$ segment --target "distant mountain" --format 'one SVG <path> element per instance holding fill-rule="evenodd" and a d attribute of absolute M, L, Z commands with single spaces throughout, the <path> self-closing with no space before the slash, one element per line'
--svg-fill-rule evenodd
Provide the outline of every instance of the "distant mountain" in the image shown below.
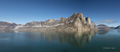
<path fill-rule="evenodd" d="M 115 27 L 108 27 L 111 29 L 115 29 Z"/>
<path fill-rule="evenodd" d="M 116 27 L 114 28 L 116 29 L 120 29 L 120 25 Z"/>
<path fill-rule="evenodd" d="M 116 27 L 110 27 L 104 24 L 101 24 L 97 25 L 98 29 L 120 29 L 120 25 Z"/>
<path fill-rule="evenodd" d="M 98 29 L 111 29 L 111 28 L 104 24 L 101 24 L 97 25 Z"/>
<path fill-rule="evenodd" d="M 25 24 L 24 26 L 29 27 L 49 27 L 57 25 L 60 25 L 60 21 L 58 20 L 50 19 L 44 22 L 43 21 L 39 22 L 35 21 L 31 22 Z"/>
<path fill-rule="evenodd" d="M 6 22 L 0 21 L 0 30 L 10 30 L 14 29 L 17 25 L 17 24 L 10 22 Z"/>
<path fill-rule="evenodd" d="M 51 19 L 44 21 L 35 21 L 24 24 L 25 25 L 12 23 L 4 22 L 5 23 L 1 22 L 0 26 L 4 26 L 2 27 L 6 26 L 5 29 L 7 28 L 20 31 L 36 31 L 34 30 L 38 31 L 42 31 L 46 30 L 50 31 L 50 30 L 65 31 L 89 31 L 93 29 L 97 29 L 97 27 L 95 23 L 90 20 L 90 17 L 85 18 L 85 16 L 84 18 L 82 13 L 74 13 L 73 15 L 68 18 L 61 17 L 60 20 Z"/>
<path fill-rule="evenodd" d="M 98 30 L 98 34 L 104 35 L 105 34 L 108 32 L 110 32 L 108 31 L 114 27 L 108 27 L 107 25 L 103 24 L 99 24 L 98 26 L 97 24 Z"/>

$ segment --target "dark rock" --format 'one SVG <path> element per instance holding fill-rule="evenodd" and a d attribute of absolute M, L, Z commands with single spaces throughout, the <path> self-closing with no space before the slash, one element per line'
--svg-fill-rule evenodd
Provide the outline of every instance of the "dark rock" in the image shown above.
<path fill-rule="evenodd" d="M 115 27 L 115 29 L 120 29 L 120 26 L 116 26 L 118 27 Z"/>

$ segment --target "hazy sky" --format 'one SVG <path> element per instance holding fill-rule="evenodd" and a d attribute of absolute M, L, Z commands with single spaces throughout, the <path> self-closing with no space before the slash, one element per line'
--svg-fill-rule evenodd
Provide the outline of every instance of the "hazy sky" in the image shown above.
<path fill-rule="evenodd" d="M 93 22 L 94 21 L 97 24 L 107 24 L 109 26 L 116 26 L 120 25 L 120 1 L 118 0 L 0 0 L 0 21 L 4 21 L 13 22 L 19 24 L 24 24 L 28 22 L 35 21 L 44 21 L 49 19 L 52 18 L 59 20 L 61 16 L 62 17 L 63 17 L 67 18 L 74 14 L 74 13 L 78 13 L 82 12 L 84 16 L 85 17 L 89 16 Z"/>

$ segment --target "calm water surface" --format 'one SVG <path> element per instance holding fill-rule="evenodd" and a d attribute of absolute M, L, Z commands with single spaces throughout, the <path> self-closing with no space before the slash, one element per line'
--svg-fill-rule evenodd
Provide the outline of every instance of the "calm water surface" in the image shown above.
<path fill-rule="evenodd" d="M 93 31 L 84 33 L 78 33 L 80 32 L 75 33 L 55 32 L 46 32 L 48 33 L 42 32 L 3 32 L 5 33 L 1 32 L 0 35 L 0 52 L 120 52 L 120 30 L 116 29 L 113 29 L 109 30 L 99 30 L 97 33 Z"/>

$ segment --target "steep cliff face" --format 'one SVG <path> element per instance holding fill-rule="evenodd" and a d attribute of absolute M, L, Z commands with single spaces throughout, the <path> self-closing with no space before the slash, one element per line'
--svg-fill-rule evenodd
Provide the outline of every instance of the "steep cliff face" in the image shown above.
<path fill-rule="evenodd" d="M 86 20 L 90 25 L 91 22 L 90 17 L 87 17 Z"/>
<path fill-rule="evenodd" d="M 76 13 L 70 17 L 66 19 L 66 25 L 71 25 L 71 27 L 75 27 L 78 31 L 84 30 L 82 31 L 86 30 L 95 29 L 97 28 L 94 22 L 91 22 L 90 17 L 85 18 L 87 19 L 84 18 L 82 13 Z"/>
<path fill-rule="evenodd" d="M 17 24 L 10 22 L 5 22 L 1 21 L 0 24 L 0 30 L 10 30 L 14 29 L 17 25 Z"/>

